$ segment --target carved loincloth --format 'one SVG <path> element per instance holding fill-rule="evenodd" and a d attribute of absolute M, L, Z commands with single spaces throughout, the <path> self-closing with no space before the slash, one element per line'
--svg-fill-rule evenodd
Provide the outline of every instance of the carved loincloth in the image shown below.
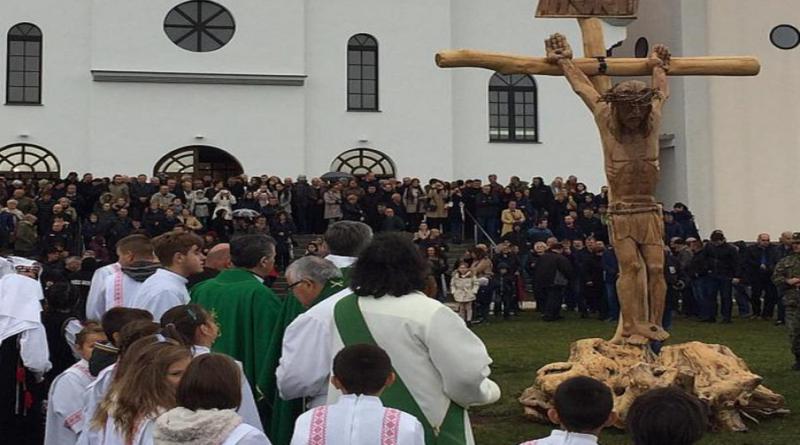
<path fill-rule="evenodd" d="M 631 239 L 639 245 L 663 245 L 664 229 L 661 206 L 654 203 L 614 203 L 608 208 L 609 220 L 609 230 L 612 244 L 627 239 Z"/>

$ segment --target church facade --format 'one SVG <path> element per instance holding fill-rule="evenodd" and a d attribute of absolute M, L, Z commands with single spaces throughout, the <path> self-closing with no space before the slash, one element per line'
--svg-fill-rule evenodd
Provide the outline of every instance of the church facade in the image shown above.
<path fill-rule="evenodd" d="M 0 173 L 7 175 L 88 172 L 98 175 L 158 173 L 224 176 L 240 172 L 252 175 L 318 175 L 331 170 L 444 179 L 518 175 L 524 179 L 574 174 L 595 189 L 603 183 L 599 138 L 590 117 L 562 79 L 530 76 L 501 76 L 479 69 L 445 70 L 435 67 L 434 56 L 440 50 L 464 47 L 542 55 L 544 38 L 555 31 L 566 32 L 578 43 L 581 34 L 574 20 L 534 20 L 535 4 L 530 0 L 487 2 L 482 0 L 381 2 L 357 0 L 271 2 L 260 0 L 150 0 L 146 2 L 95 0 L 66 4 L 58 0 L 35 0 L 2 7 L 0 29 L 7 31 L 8 45 L 0 45 L 0 73 L 6 73 L 6 103 L 0 107 Z"/>

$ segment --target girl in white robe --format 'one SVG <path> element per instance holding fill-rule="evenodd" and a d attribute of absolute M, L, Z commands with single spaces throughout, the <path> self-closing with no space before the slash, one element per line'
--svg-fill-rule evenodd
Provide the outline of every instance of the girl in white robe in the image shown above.
<path fill-rule="evenodd" d="M 152 431 L 155 419 L 162 413 L 175 407 L 175 391 L 192 357 L 189 348 L 156 334 L 157 342 L 153 343 L 151 339 L 146 337 L 135 342 L 120 363 L 119 368 L 126 368 L 132 371 L 117 375 L 92 421 L 92 429 L 99 432 L 96 439 L 91 439 L 88 445 L 152 445 Z"/>
<path fill-rule="evenodd" d="M 186 344 L 193 345 L 193 356 L 197 357 L 211 352 L 211 348 L 219 333 L 219 329 L 214 319 L 202 306 L 191 304 L 174 307 L 166 312 L 162 317 L 160 321 L 166 332 L 171 338 L 178 339 Z M 241 403 L 237 411 L 245 423 L 263 431 L 263 426 L 257 408 L 254 395 L 250 385 L 243 372 L 241 363 L 237 361 L 240 369 L 241 395 Z"/>
<path fill-rule="evenodd" d="M 88 323 L 76 334 L 74 349 L 80 355 L 81 360 L 54 379 L 50 389 L 47 408 L 45 439 L 45 445 L 75 445 L 84 425 L 84 394 L 88 385 L 96 378 L 89 373 L 88 361 L 91 355 L 95 342 L 103 341 L 107 338 L 100 325 L 96 323 Z"/>
<path fill-rule="evenodd" d="M 241 391 L 242 370 L 234 360 L 223 354 L 208 353 L 195 358 L 188 368 L 177 390 L 177 407 L 163 414 L 157 419 L 153 433 L 153 445 L 271 445 L 269 439 L 258 429 L 243 422 L 241 417 L 235 412 L 242 402 Z"/>

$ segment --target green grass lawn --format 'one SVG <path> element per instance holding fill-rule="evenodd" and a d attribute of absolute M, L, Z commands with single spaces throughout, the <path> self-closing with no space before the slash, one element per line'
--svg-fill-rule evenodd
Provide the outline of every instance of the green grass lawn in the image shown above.
<path fill-rule="evenodd" d="M 530 422 L 522 416 L 522 407 L 517 400 L 524 389 L 532 385 L 537 370 L 543 365 L 568 360 L 570 343 L 583 338 L 611 338 L 617 325 L 606 322 L 578 319 L 575 313 L 566 313 L 567 318 L 559 323 L 544 323 L 531 310 L 507 322 L 493 321 L 488 325 L 476 326 L 475 331 L 484 341 L 494 361 L 492 378 L 501 386 L 504 395 L 499 402 L 492 405 L 470 410 L 477 445 L 515 445 L 549 435 L 551 427 Z M 708 445 L 800 445 L 800 423 L 795 415 L 800 412 L 800 372 L 791 371 L 792 358 L 786 329 L 765 321 L 735 319 L 731 325 L 697 323 L 677 317 L 672 330 L 672 343 L 692 341 L 726 345 L 749 364 L 751 370 L 764 378 L 764 385 L 787 398 L 787 406 L 794 414 L 781 418 L 769 419 L 760 424 L 749 423 L 750 431 L 746 433 L 709 433 L 702 443 Z M 623 432 L 611 429 L 604 432 L 600 441 L 605 445 L 626 445 L 630 444 Z"/>

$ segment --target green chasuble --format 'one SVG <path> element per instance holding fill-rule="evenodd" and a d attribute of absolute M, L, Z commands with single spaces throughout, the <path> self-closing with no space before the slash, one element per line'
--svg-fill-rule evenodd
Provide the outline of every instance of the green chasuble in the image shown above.
<path fill-rule="evenodd" d="M 269 379 L 264 391 L 264 396 L 267 401 L 269 416 L 269 422 L 265 422 L 265 431 L 273 445 L 290 445 L 296 420 L 304 412 L 304 404 L 302 399 L 285 401 L 281 398 L 277 389 L 275 374 L 278 367 L 282 351 L 282 342 L 286 328 L 299 316 L 307 310 L 293 295 L 289 294 L 284 300 L 275 330 L 273 334 L 268 354 Z M 343 279 L 334 279 L 329 281 L 312 304 L 311 308 L 329 297 L 343 290 L 348 287 L 351 268 L 341 268 Z"/>
<path fill-rule="evenodd" d="M 274 379 L 274 369 L 269 368 L 268 351 L 280 319 L 282 304 L 281 299 L 252 273 L 243 269 L 229 269 L 221 272 L 217 277 L 198 284 L 191 291 L 191 302 L 200 305 L 213 314 L 220 329 L 220 335 L 212 347 L 213 351 L 231 356 L 242 363 L 244 372 L 253 390 L 262 420 L 266 426 L 268 419 L 265 415 L 264 390 Z"/>

